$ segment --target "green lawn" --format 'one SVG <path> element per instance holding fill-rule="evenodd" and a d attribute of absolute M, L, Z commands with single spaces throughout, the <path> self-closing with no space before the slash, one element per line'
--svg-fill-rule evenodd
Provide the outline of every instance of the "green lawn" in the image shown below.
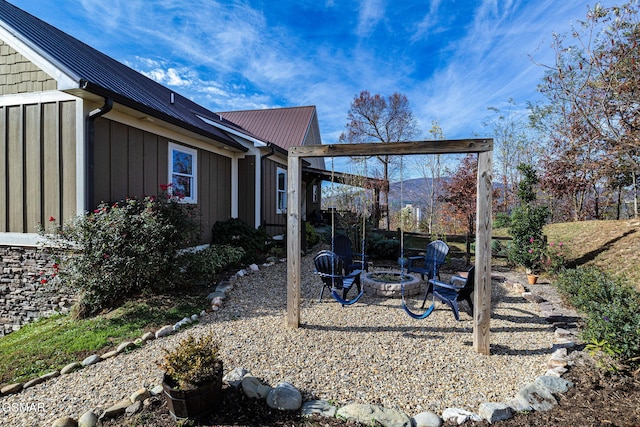
<path fill-rule="evenodd" d="M 100 354 L 114 348 L 123 341 L 134 340 L 150 329 L 167 324 L 172 324 L 186 316 L 198 313 L 207 305 L 204 297 L 155 297 L 151 299 L 129 302 L 112 312 L 89 319 L 74 320 L 69 316 L 60 315 L 39 320 L 20 329 L 0 339 L 0 384 L 25 381 L 60 368 L 74 361 L 80 361 L 85 357 L 94 353 Z"/>

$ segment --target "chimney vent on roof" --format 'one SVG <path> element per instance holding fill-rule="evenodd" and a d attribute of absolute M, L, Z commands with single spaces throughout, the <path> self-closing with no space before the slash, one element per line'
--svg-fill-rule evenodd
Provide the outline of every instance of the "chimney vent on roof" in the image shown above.
<path fill-rule="evenodd" d="M 175 93 L 171 92 L 170 97 L 170 103 L 173 104 L 175 103 Z"/>

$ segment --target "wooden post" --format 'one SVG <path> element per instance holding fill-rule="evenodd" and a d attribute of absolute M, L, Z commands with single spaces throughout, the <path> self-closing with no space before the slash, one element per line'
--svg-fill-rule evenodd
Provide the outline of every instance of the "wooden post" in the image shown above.
<path fill-rule="evenodd" d="M 490 354 L 490 342 L 489 338 L 491 307 L 491 249 L 492 217 L 491 213 L 492 203 L 492 178 L 491 174 L 492 168 L 492 151 L 478 153 L 478 158 L 476 236 L 476 245 L 474 307 L 473 347 L 476 352 L 486 355 Z"/>
<path fill-rule="evenodd" d="M 301 218 L 300 213 L 302 186 L 302 158 L 297 156 L 289 156 L 288 161 L 288 179 L 287 202 L 287 248 L 288 252 L 287 261 L 287 315 L 286 322 L 287 326 L 296 328 L 299 327 L 300 321 L 301 284 L 300 275 L 301 251 Z"/>

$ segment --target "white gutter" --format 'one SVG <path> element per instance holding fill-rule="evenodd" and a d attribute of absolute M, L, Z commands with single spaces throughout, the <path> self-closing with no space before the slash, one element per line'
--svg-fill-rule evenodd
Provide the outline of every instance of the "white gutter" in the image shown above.
<path fill-rule="evenodd" d="M 253 143 L 255 147 L 267 147 L 268 145 L 267 143 L 254 137 L 245 134 L 235 129 L 226 126 L 207 118 L 197 114 L 195 115 L 206 123 L 218 128 L 224 131 L 247 140 Z"/>

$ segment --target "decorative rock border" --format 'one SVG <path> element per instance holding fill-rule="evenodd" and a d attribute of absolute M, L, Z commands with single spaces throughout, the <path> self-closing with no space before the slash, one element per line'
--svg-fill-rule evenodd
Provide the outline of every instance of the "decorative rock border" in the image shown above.
<path fill-rule="evenodd" d="M 327 417 L 335 416 L 369 425 L 373 424 L 391 427 L 439 427 L 446 421 L 453 421 L 460 425 L 468 421 L 486 420 L 491 423 L 511 418 L 517 412 L 551 410 L 557 403 L 555 395 L 566 392 L 574 384 L 560 377 L 567 371 L 569 350 L 576 346 L 577 326 L 564 315 L 563 309 L 530 292 L 521 283 L 511 283 L 512 288 L 524 298 L 538 306 L 540 315 L 555 326 L 554 341 L 546 372 L 524 387 L 508 402 L 486 402 L 479 404 L 478 414 L 458 408 L 446 408 L 440 416 L 430 411 L 422 412 L 411 417 L 401 411 L 368 404 L 348 404 L 339 408 L 327 401 L 315 400 L 303 402 L 301 393 L 290 383 L 282 382 L 274 387 L 263 383 L 244 368 L 236 368 L 226 375 L 223 381 L 234 387 L 241 387 L 247 397 L 265 399 L 267 405 L 278 410 L 299 411 L 307 417 L 316 414 Z M 0 389 L 0 395 L 13 394 L 57 376 L 68 374 L 126 351 L 142 346 L 146 341 L 170 335 L 198 320 L 206 311 L 199 315 L 195 314 L 172 325 L 167 325 L 152 333 L 148 332 L 133 342 L 123 342 L 114 350 L 101 355 L 92 355 L 80 362 L 72 362 L 59 371 L 55 371 L 23 384 L 19 383 L 7 385 Z M 84 412 L 77 420 L 68 416 L 59 418 L 53 422 L 52 427 L 95 427 L 100 419 L 114 418 L 126 413 L 132 415 L 146 407 L 159 403 L 163 387 L 159 384 L 148 390 L 143 388 L 134 391 L 127 397 L 105 409 L 99 416 L 91 411 Z M 234 288 L 230 282 L 224 281 L 208 296 L 213 312 L 220 309 L 227 293 Z M 243 276 L 260 269 L 253 264 L 248 271 L 241 270 L 236 274 Z"/>

